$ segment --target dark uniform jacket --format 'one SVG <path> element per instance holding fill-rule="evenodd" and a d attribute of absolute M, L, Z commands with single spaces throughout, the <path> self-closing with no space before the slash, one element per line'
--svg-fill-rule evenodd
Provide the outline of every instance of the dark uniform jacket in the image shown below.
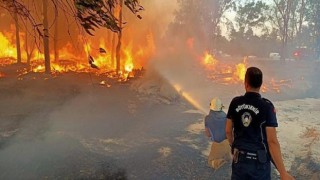
<path fill-rule="evenodd" d="M 278 125 L 276 117 L 275 109 L 273 105 L 269 100 L 262 98 L 260 94 L 252 92 L 248 92 L 243 96 L 235 97 L 230 104 L 228 112 L 226 117 L 233 121 L 234 129 L 234 138 L 233 147 L 242 150 L 250 152 L 255 152 L 259 150 L 263 150 L 268 151 L 267 139 L 266 134 L 266 127 L 277 127 Z"/>

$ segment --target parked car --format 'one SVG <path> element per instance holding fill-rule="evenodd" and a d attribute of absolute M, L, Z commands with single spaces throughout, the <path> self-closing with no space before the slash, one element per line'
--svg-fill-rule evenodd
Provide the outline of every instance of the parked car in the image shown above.
<path fill-rule="evenodd" d="M 272 60 L 280 60 L 281 58 L 280 54 L 278 53 L 273 52 L 269 54 L 269 58 Z"/>
<path fill-rule="evenodd" d="M 293 52 L 293 58 L 296 60 L 314 60 L 315 58 L 315 52 L 311 49 L 307 47 L 303 46 L 305 47 L 297 47 Z"/>

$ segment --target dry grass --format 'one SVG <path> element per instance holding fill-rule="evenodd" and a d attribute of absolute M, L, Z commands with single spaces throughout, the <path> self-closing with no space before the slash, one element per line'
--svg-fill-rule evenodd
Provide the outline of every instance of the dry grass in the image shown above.
<path fill-rule="evenodd" d="M 320 136 L 320 132 L 314 127 L 308 128 L 310 127 L 307 127 L 305 132 L 303 133 L 301 137 L 304 138 L 313 138 L 315 140 L 319 140 Z"/>

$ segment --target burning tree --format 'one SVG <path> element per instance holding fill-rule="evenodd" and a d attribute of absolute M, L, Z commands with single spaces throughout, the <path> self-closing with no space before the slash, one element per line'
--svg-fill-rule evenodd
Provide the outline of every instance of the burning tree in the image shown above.
<path fill-rule="evenodd" d="M 48 14 L 47 10 L 48 6 L 48 0 L 43 0 L 43 19 L 44 33 L 43 38 L 44 46 L 45 64 L 45 71 L 46 73 L 50 73 L 51 71 L 50 60 L 49 43 L 49 31 L 48 18 Z"/>
<path fill-rule="evenodd" d="M 21 53 L 20 38 L 20 34 L 19 36 L 20 31 L 18 17 L 17 9 L 15 7 L 14 14 L 14 18 L 16 30 L 16 38 L 17 54 L 17 63 L 20 64 L 21 62 Z"/>
<path fill-rule="evenodd" d="M 58 14 L 58 10 L 56 9 L 55 13 L 54 34 L 54 60 L 57 61 L 59 60 L 59 56 L 58 43 L 58 32 L 59 34 L 58 25 L 59 27 L 58 21 L 59 23 L 58 18 L 59 18 Z M 55 6 L 57 5 L 58 1 L 59 0 L 54 0 L 53 2 Z"/>
<path fill-rule="evenodd" d="M 75 3 L 77 11 L 77 18 L 79 19 L 80 23 L 84 29 L 87 33 L 93 36 L 93 32 L 95 29 L 105 27 L 113 32 L 118 33 L 118 44 L 116 50 L 116 60 L 117 58 L 116 72 L 119 73 L 120 69 L 120 58 L 121 42 L 123 25 L 126 23 L 122 21 L 122 10 L 123 4 L 133 13 L 137 15 L 138 18 L 141 19 L 141 16 L 137 13 L 144 8 L 139 4 L 138 0 L 75 0 Z M 119 5 L 119 15 L 117 18 L 114 11 L 117 7 Z"/>
<path fill-rule="evenodd" d="M 89 35 L 94 35 L 93 31 L 96 29 L 105 27 L 111 31 L 118 34 L 118 44 L 116 49 L 117 67 L 117 72 L 120 72 L 120 56 L 122 32 L 123 26 L 126 22 L 122 22 L 122 6 L 124 5 L 141 20 L 141 16 L 137 13 L 144 9 L 137 0 L 73 0 L 70 1 L 75 3 L 72 5 L 69 1 L 55 0 L 51 0 L 56 14 L 55 17 L 55 30 L 53 38 L 54 42 L 55 62 L 58 58 L 59 54 L 57 48 L 58 24 L 58 9 L 60 9 L 66 13 L 66 16 L 72 16 L 77 18 L 78 22 Z M 41 1 L 42 9 L 43 9 L 41 23 L 36 22 L 31 13 L 32 11 L 29 10 L 22 0 L 0 0 L 0 7 L 7 9 L 14 18 L 16 26 L 17 43 L 16 41 L 17 57 L 18 63 L 21 62 L 21 56 L 19 30 L 18 21 L 19 17 L 25 17 L 20 19 L 30 22 L 43 40 L 45 65 L 45 72 L 50 74 L 51 70 L 50 58 L 49 39 L 49 33 L 48 10 L 49 4 L 48 0 Z M 28 31 L 28 24 L 25 22 L 26 31 Z M 30 53 L 27 51 L 28 60 L 30 57 Z M 30 1 L 34 4 L 36 1 Z M 28 51 L 28 48 L 26 44 L 26 50 Z"/>
<path fill-rule="evenodd" d="M 31 14 L 29 9 L 26 6 L 23 1 L 15 0 L 1 0 L 0 3 L 0 7 L 1 7 L 7 10 L 11 14 L 13 14 L 16 30 L 16 40 L 17 58 L 17 62 L 21 64 L 21 57 L 20 38 L 19 31 L 20 33 L 19 21 L 19 17 L 23 17 L 22 20 L 26 20 L 25 25 L 27 33 L 29 34 L 27 26 L 28 28 L 27 22 L 31 23 L 35 30 L 37 30 L 39 37 L 40 35 L 43 39 L 44 48 L 45 64 L 45 72 L 50 74 L 51 70 L 50 62 L 49 41 L 49 32 L 48 15 L 47 10 L 48 12 L 48 0 L 46 0 L 42 1 L 43 13 L 43 15 L 42 24 L 40 24 L 36 22 L 36 21 Z M 28 50 L 27 44 L 26 43 L 27 58 L 27 62 L 29 62 L 30 58 L 31 55 Z M 43 33 L 40 29 L 41 25 L 43 25 Z"/>
<path fill-rule="evenodd" d="M 18 64 L 21 63 L 21 52 L 20 37 L 19 16 L 26 18 L 30 22 L 34 25 L 36 25 L 36 22 L 30 14 L 29 10 L 27 9 L 23 3 L 17 0 L 0 0 L 0 7 L 7 10 L 12 16 L 15 22 L 16 34 L 16 42 L 17 58 L 17 62 Z"/>

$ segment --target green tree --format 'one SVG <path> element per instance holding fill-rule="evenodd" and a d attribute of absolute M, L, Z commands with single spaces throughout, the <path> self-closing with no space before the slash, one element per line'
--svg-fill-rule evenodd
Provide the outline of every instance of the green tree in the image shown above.
<path fill-rule="evenodd" d="M 115 9 L 117 5 L 123 2 L 126 7 L 133 13 L 137 15 L 137 17 L 141 19 L 141 16 L 137 13 L 144 9 L 139 3 L 138 0 L 74 0 L 77 13 L 77 17 L 80 23 L 85 30 L 88 34 L 93 35 L 93 31 L 98 28 L 103 28 L 101 27 L 107 28 L 112 31 L 118 33 L 121 29 L 122 24 L 120 24 L 119 20 L 115 15 L 113 10 Z"/>
<path fill-rule="evenodd" d="M 308 25 L 310 28 L 310 40 L 312 45 L 315 50 L 317 58 L 319 59 L 320 57 L 320 1 L 316 0 L 308 0 L 307 3 L 307 17 Z"/>
<path fill-rule="evenodd" d="M 291 26 L 291 36 L 292 38 L 299 37 L 302 32 L 303 24 L 305 22 L 306 18 L 306 0 L 293 0 L 292 10 L 290 22 Z M 300 40 L 299 38 L 298 42 Z"/>
<path fill-rule="evenodd" d="M 217 48 L 216 42 L 221 33 L 219 26 L 222 18 L 226 11 L 232 7 L 234 0 L 203 0 L 199 1 L 197 0 L 178 0 L 179 10 L 175 12 L 175 16 L 174 20 L 170 25 L 167 34 L 171 38 L 183 39 L 183 41 L 189 38 L 193 38 L 201 42 L 201 46 L 204 46 L 207 50 L 212 50 Z"/>
<path fill-rule="evenodd" d="M 203 26 L 201 26 L 201 11 L 200 6 L 197 0 L 177 0 L 179 6 L 179 10 L 175 12 L 175 15 L 174 20 L 169 26 L 168 35 L 174 37 L 181 36 L 178 38 L 182 38 L 186 39 L 192 37 L 193 37 L 197 34 L 201 33 L 204 34 L 203 30 Z"/>
<path fill-rule="evenodd" d="M 282 50 L 282 59 L 284 59 L 288 57 L 288 45 L 290 41 L 293 45 L 295 44 L 299 46 L 302 44 L 303 39 L 300 37 L 303 29 L 303 23 L 305 22 L 306 18 L 306 5 L 307 1 L 305 0 L 273 0 L 274 4 L 274 12 L 273 12 L 271 17 L 272 21 L 275 26 L 279 30 L 279 34 L 281 39 L 282 45 L 281 52 Z"/>
<path fill-rule="evenodd" d="M 208 38 L 210 42 L 214 42 L 209 44 L 210 49 L 217 49 L 217 42 L 218 38 L 221 34 L 221 32 L 219 26 L 221 22 L 222 18 L 226 11 L 232 8 L 235 4 L 234 5 L 235 0 L 203 0 L 199 2 L 201 7 L 201 15 L 203 20 L 203 24 L 206 28 L 205 32 L 209 33 L 208 34 Z"/>
<path fill-rule="evenodd" d="M 231 54 L 244 56 L 248 56 L 252 55 L 257 56 L 267 56 L 270 51 L 271 51 L 270 46 L 271 41 L 267 39 L 268 35 L 270 34 L 270 30 L 268 24 L 268 13 L 270 9 L 269 5 L 261 1 L 249 1 L 243 3 L 241 2 L 236 5 L 234 9 L 236 13 L 235 20 L 229 27 L 230 34 L 229 36 L 231 40 L 229 49 L 232 49 Z M 276 41 L 273 42 L 276 43 Z M 254 46 L 251 45 L 254 44 Z"/>
<path fill-rule="evenodd" d="M 276 23 L 278 27 L 280 34 L 282 45 L 281 53 L 283 61 L 288 55 L 287 48 L 289 37 L 289 30 L 290 26 L 289 25 L 290 17 L 292 13 L 293 1 L 291 0 L 273 0 L 275 5 L 275 17 Z"/>
<path fill-rule="evenodd" d="M 262 28 L 266 25 L 265 24 L 268 19 L 268 15 L 267 14 L 269 10 L 269 6 L 265 3 L 261 1 L 251 1 L 253 2 L 248 2 L 243 5 L 241 4 L 235 9 L 237 9 L 236 13 L 237 13 L 235 20 L 239 28 L 239 31 L 243 33 L 253 28 Z"/>

